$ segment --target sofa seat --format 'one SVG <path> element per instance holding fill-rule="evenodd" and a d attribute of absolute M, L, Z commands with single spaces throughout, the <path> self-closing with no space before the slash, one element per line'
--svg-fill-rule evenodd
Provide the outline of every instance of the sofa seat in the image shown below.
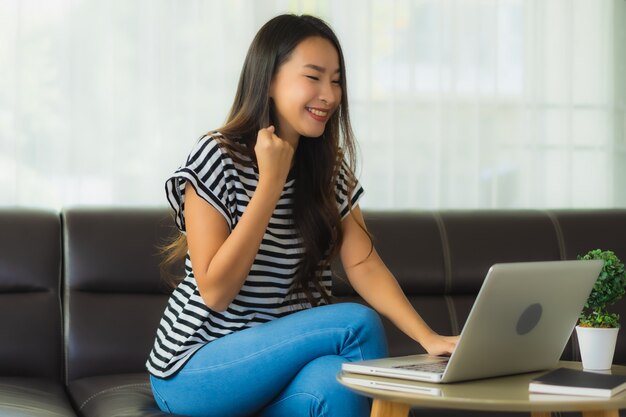
<path fill-rule="evenodd" d="M 139 416 L 162 417 L 173 415 L 161 412 L 154 401 L 151 391 L 148 374 L 145 372 L 137 373 L 119 374 L 81 378 L 69 383 L 68 390 L 76 410 L 82 415 L 93 417 L 108 417 L 112 416 L 123 417 Z"/>
<path fill-rule="evenodd" d="M 46 378 L 26 377 L 0 377 L 0 415 L 4 417 L 67 417 L 76 416 L 65 391 L 64 387 L 60 382 L 56 382 Z"/>

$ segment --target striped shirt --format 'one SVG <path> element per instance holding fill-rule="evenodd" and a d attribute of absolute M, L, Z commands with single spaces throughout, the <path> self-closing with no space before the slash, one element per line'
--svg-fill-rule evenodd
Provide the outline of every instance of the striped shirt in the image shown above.
<path fill-rule="evenodd" d="M 196 351 L 211 341 L 237 331 L 261 324 L 311 306 L 302 293 L 296 295 L 295 300 L 288 294 L 303 256 L 304 248 L 293 225 L 292 214 L 295 180 L 290 174 L 275 208 L 248 276 L 238 294 L 226 310 L 222 312 L 213 311 L 206 306 L 201 298 L 193 272 L 190 258 L 188 253 L 185 262 L 186 276 L 172 293 L 158 327 L 155 342 L 146 364 L 148 371 L 154 376 L 164 378 L 174 375 Z M 255 191 L 258 181 L 258 171 L 256 167 L 246 167 L 232 160 L 214 136 L 204 136 L 196 144 L 185 162 L 166 183 L 167 198 L 174 211 L 177 227 L 185 234 L 184 192 L 187 181 L 193 186 L 198 195 L 214 207 L 225 219 L 231 232 L 237 224 Z M 348 214 L 347 168 L 343 163 L 337 179 L 335 194 L 341 218 Z M 331 295 L 332 287 L 331 271 L 329 265 L 321 273 L 321 284 Z M 364 191 L 358 182 L 352 194 L 352 206 L 356 205 Z M 249 160 L 247 156 L 238 155 L 244 160 Z"/>

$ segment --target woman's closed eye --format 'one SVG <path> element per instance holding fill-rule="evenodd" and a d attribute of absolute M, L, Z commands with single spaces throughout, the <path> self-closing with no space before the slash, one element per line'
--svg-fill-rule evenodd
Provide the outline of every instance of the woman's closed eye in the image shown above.
<path fill-rule="evenodd" d="M 306 77 L 310 79 L 315 81 L 319 81 L 320 80 L 319 77 L 310 75 L 306 75 Z M 333 84 L 340 85 L 341 83 L 341 81 L 339 80 L 333 80 L 331 81 Z"/>

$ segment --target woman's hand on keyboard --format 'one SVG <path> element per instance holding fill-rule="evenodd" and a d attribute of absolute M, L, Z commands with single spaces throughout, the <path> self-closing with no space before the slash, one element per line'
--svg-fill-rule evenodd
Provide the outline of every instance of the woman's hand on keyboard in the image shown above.
<path fill-rule="evenodd" d="M 454 350 L 458 342 L 459 336 L 443 336 L 436 333 L 433 333 L 423 340 L 421 344 L 427 352 L 431 355 L 450 355 Z"/>

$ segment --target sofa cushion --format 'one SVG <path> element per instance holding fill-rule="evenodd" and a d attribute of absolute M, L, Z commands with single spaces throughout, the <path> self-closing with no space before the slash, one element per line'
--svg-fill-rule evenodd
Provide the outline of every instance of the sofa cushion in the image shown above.
<path fill-rule="evenodd" d="M 59 293 L 61 264 L 61 228 L 58 214 L 40 210 L 12 209 L 2 209 L 0 215 L 0 298 L 0 344 L 0 376 L 21 376 L 44 377 L 57 381 L 61 381 L 62 363 L 62 346 L 61 305 Z"/>
<path fill-rule="evenodd" d="M 73 410 L 62 383 L 46 378 L 10 377 L 0 377 L 0 415 L 8 417 L 66 417 L 77 416 Z"/>
<path fill-rule="evenodd" d="M 477 294 L 489 268 L 495 263 L 512 262 L 561 260 L 561 249 L 556 227 L 551 219 L 545 212 L 526 210 L 521 211 L 511 210 L 481 210 L 471 211 L 445 211 L 440 213 L 444 230 L 449 273 L 451 281 L 450 293 L 462 293 Z"/>
<path fill-rule="evenodd" d="M 576 259 L 577 255 L 583 255 L 593 249 L 613 250 L 622 261 L 626 263 L 626 222 L 623 209 L 605 209 L 601 210 L 556 210 L 552 212 L 562 235 L 565 259 Z"/>
<path fill-rule="evenodd" d="M 426 295 L 424 294 L 439 295 L 445 291 L 445 279 L 443 246 L 438 222 L 432 212 L 367 212 L 363 213 L 367 228 L 372 235 L 375 248 L 387 266 L 393 273 L 406 294 Z M 338 272 L 338 276 L 333 276 L 333 294 L 337 296 L 355 295 L 352 288 L 345 278 L 345 273 L 339 259 L 335 259 L 332 268 Z"/>
<path fill-rule="evenodd" d="M 167 289 L 160 278 L 158 245 L 163 244 L 174 230 L 172 218 L 165 209 L 76 209 L 65 210 L 63 214 L 66 247 L 65 256 L 65 289 L 67 369 L 67 381 L 91 376 L 145 371 L 145 362 L 153 343 L 159 321 L 167 301 Z"/>
<path fill-rule="evenodd" d="M 441 295 L 445 290 L 445 277 L 443 244 L 438 222 L 432 212 L 366 212 L 364 216 L 369 230 L 373 236 L 376 249 L 388 268 L 393 271 L 394 275 L 406 294 L 426 295 Z"/>
<path fill-rule="evenodd" d="M 70 382 L 68 389 L 73 402 L 80 415 L 87 417 L 127 417 L 142 416 L 147 417 L 172 416 L 172 414 L 162 413 L 158 408 L 153 398 L 147 373 L 132 373 L 101 376 L 83 378 Z"/>
<path fill-rule="evenodd" d="M 65 259 L 66 263 L 66 277 L 69 281 L 69 288 L 73 291 L 121 294 L 162 294 L 166 289 L 159 277 L 159 263 L 160 259 L 158 245 L 165 243 L 167 237 L 175 230 L 172 218 L 168 211 L 163 209 L 78 209 L 64 210 L 64 228 L 66 247 Z"/>

